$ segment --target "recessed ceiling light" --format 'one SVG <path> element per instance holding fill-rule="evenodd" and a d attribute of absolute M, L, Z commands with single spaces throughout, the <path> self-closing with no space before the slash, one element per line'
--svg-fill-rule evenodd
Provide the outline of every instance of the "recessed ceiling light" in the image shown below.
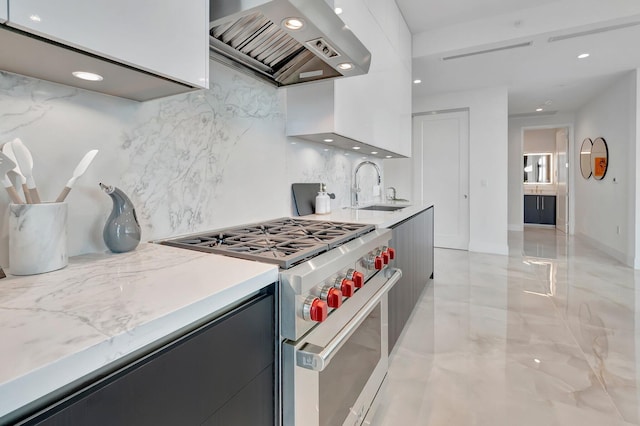
<path fill-rule="evenodd" d="M 29 19 L 35 22 L 41 22 L 41 17 L 38 15 L 34 14 L 29 16 Z"/>
<path fill-rule="evenodd" d="M 535 358 L 534 357 L 534 362 L 540 364 L 538 363 L 542 363 L 541 362 L 539 359 Z"/>
<path fill-rule="evenodd" d="M 339 7 L 336 7 L 334 10 L 335 14 L 340 15 L 343 11 L 343 9 Z"/>
<path fill-rule="evenodd" d="M 297 30 L 301 29 L 304 25 L 304 21 L 300 18 L 292 17 L 288 18 L 285 18 L 282 25 L 286 28 L 290 30 Z"/>
<path fill-rule="evenodd" d="M 583 59 L 588 57 L 591 55 L 588 53 L 584 53 L 579 55 L 578 54 L 578 59 Z"/>
<path fill-rule="evenodd" d="M 323 140 L 323 141 L 327 143 L 333 142 L 334 140 L 335 139 L 328 138 Z"/>
<path fill-rule="evenodd" d="M 392 158 L 392 156 L 391 155 L 387 155 L 386 158 Z"/>
<path fill-rule="evenodd" d="M 538 108 L 537 107 L 536 112 L 540 112 L 543 111 L 543 108 Z"/>
<path fill-rule="evenodd" d="M 355 150 L 359 150 L 361 148 L 357 146 L 356 146 L 352 148 Z"/>
<path fill-rule="evenodd" d="M 417 79 L 416 79 L 412 82 L 415 84 L 420 84 L 422 81 L 423 80 Z"/>
<path fill-rule="evenodd" d="M 329 151 L 329 149 L 327 148 L 325 148 L 324 151 Z"/>
<path fill-rule="evenodd" d="M 349 70 L 353 68 L 353 65 L 350 63 L 342 63 L 337 66 L 337 67 L 342 70 Z"/>
<path fill-rule="evenodd" d="M 71 74 L 77 78 L 89 81 L 101 81 L 104 79 L 101 75 L 94 73 L 82 71 L 75 71 Z"/>
<path fill-rule="evenodd" d="M 291 145 L 295 145 L 297 143 L 295 142 L 291 142 Z"/>
<path fill-rule="evenodd" d="M 374 155 L 377 154 L 379 153 L 376 151 L 373 151 L 370 153 Z"/>

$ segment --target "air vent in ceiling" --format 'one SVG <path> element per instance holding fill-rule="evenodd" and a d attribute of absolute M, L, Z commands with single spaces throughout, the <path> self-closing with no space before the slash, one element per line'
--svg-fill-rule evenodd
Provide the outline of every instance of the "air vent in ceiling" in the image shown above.
<path fill-rule="evenodd" d="M 529 118 L 533 117 L 550 116 L 557 114 L 557 111 L 544 111 L 542 112 L 532 112 L 524 113 L 510 114 L 509 113 L 508 118 Z"/>
<path fill-rule="evenodd" d="M 562 35 L 550 37 L 547 42 L 555 42 L 573 38 L 581 37 L 600 33 L 632 27 L 640 25 L 640 22 L 631 22 L 627 23 L 605 27 L 598 28 Z"/>
<path fill-rule="evenodd" d="M 463 58 L 478 55 L 513 49 L 532 46 L 533 42 L 531 41 L 526 42 L 505 46 L 498 47 L 487 49 L 475 51 L 462 54 L 443 57 L 442 60 L 450 60 Z"/>

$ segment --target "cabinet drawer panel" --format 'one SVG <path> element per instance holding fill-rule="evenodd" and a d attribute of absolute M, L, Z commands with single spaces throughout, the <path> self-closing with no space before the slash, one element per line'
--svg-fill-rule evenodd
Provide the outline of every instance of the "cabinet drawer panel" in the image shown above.
<path fill-rule="evenodd" d="M 162 424 L 199 425 L 226 403 L 252 380 L 274 362 L 274 295 L 268 295 L 260 298 L 214 321 L 142 359 L 72 397 L 65 407 L 51 415 L 47 412 L 29 424 L 55 425 L 158 425 Z"/>
<path fill-rule="evenodd" d="M 275 424 L 274 400 L 273 396 L 274 394 L 273 364 L 266 369 L 213 415 L 202 424 L 202 426 L 271 426 Z"/>

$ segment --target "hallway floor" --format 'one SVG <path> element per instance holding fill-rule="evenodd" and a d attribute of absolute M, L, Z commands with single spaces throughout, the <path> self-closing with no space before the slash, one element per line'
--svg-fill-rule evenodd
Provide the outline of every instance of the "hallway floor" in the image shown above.
<path fill-rule="evenodd" d="M 423 294 L 391 358 L 387 384 L 373 425 L 484 426 L 581 426 L 640 425 L 640 287 L 640 273 L 572 237 L 545 228 L 509 233 L 510 256 L 504 256 L 435 249 L 435 278 Z"/>

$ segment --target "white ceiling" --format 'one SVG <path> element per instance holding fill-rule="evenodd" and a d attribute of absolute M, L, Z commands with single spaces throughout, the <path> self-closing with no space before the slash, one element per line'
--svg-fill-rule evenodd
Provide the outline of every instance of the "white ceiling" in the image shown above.
<path fill-rule="evenodd" d="M 535 108 L 544 107 L 543 113 L 574 111 L 615 81 L 622 74 L 640 66 L 640 0 L 498 0 L 396 0 L 413 35 L 413 77 L 421 79 L 423 83 L 413 86 L 413 97 L 446 92 L 496 86 L 507 86 L 509 91 L 509 114 L 535 113 Z M 529 42 L 530 46 L 499 51 L 449 60 L 441 58 Z M 549 37 L 566 35 L 625 25 L 624 27 L 549 43 Z M 587 52 L 590 58 L 579 60 L 576 55 Z"/>

